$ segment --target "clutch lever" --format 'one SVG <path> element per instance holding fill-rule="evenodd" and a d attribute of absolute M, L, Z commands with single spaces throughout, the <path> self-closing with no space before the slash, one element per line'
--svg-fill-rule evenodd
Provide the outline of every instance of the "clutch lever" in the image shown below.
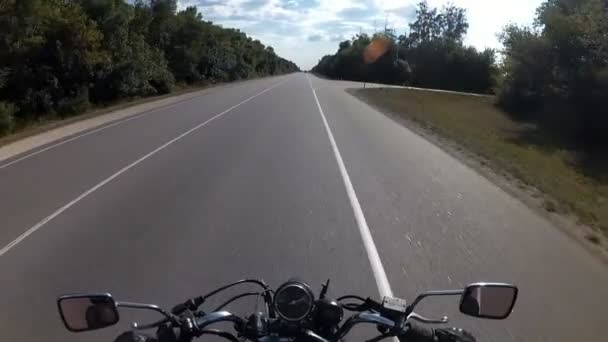
<path fill-rule="evenodd" d="M 408 317 L 408 319 L 413 319 L 420 322 L 424 323 L 437 324 L 443 324 L 448 323 L 449 320 L 447 316 L 444 316 L 440 319 L 433 319 L 425 317 L 414 312 L 412 312 Z"/>

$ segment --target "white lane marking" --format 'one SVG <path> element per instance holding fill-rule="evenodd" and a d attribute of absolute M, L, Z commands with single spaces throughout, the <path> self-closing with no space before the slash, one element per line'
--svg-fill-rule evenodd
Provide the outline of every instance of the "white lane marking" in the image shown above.
<path fill-rule="evenodd" d="M 75 136 L 71 138 L 49 146 L 40 150 L 27 154 L 22 157 L 18 158 L 0 166 L 0 169 L 2 169 L 19 162 L 44 152 L 55 148 L 70 142 L 84 137 L 98 132 L 117 125 L 146 116 L 155 112 L 173 107 L 183 103 L 194 99 L 199 96 L 193 96 L 193 97 L 171 104 L 157 108 L 145 111 L 145 112 L 129 117 L 125 119 L 121 119 L 117 121 L 110 124 L 106 125 L 85 133 Z"/>
<path fill-rule="evenodd" d="M 310 79 L 307 74 L 308 80 L 317 105 L 334 153 L 354 214 L 368 257 L 380 295 L 383 296 L 392 296 L 393 294 L 387 277 L 372 236 L 355 191 L 335 140 L 329 125 L 319 101 L 315 90 Z"/>
<path fill-rule="evenodd" d="M 4 255 L 8 251 L 30 235 L 83 199 L 127 171 L 155 154 L 202 127 L 228 113 L 234 109 L 257 97 L 286 82 L 288 78 L 244 100 L 185 132 L 174 138 L 123 168 L 83 193 L 36 224 L 27 230 L 14 240 L 0 250 L 0 256 Z"/>
<path fill-rule="evenodd" d="M 70 142 L 120 124 L 146 116 L 155 112 L 173 107 L 195 99 L 199 97 L 197 94 L 192 97 L 170 104 L 157 108 L 144 111 L 143 113 L 128 117 L 128 118 L 119 120 L 110 124 L 106 125 L 80 135 L 75 136 L 71 138 L 49 146 L 40 150 L 27 154 L 19 158 L 2 165 L 0 165 L 0 169 L 2 169 L 19 162 L 44 152 L 55 148 Z"/>

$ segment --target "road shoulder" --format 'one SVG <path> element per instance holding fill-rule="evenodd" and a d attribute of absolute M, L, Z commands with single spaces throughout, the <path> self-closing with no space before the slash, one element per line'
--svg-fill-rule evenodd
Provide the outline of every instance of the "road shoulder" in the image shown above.
<path fill-rule="evenodd" d="M 174 94 L 152 98 L 141 99 L 91 111 L 68 119 L 49 122 L 0 139 L 0 168 L 4 167 L 25 155 L 43 150 L 54 143 L 61 143 L 66 140 L 75 139 L 82 135 L 113 125 L 184 102 L 213 91 L 242 84 L 248 82 L 283 76 L 279 75 L 219 84 L 201 88 L 194 88 Z"/>
<path fill-rule="evenodd" d="M 22 154 L 63 139 L 71 137 L 77 137 L 79 133 L 85 133 L 96 128 L 103 128 L 104 125 L 112 125 L 135 116 L 150 113 L 191 99 L 199 96 L 209 91 L 211 88 L 191 92 L 184 94 L 133 105 L 118 110 L 108 111 L 107 110 L 85 114 L 72 120 L 53 123 L 51 130 L 45 130 L 41 133 L 28 136 L 12 142 L 0 147 L 0 162 L 5 161 Z"/>
<path fill-rule="evenodd" d="M 369 106 L 428 141 L 469 167 L 482 176 L 527 206 L 540 216 L 548 220 L 555 227 L 577 242 L 593 255 L 608 265 L 608 239 L 590 227 L 579 223 L 574 216 L 546 210 L 544 196 L 540 190 L 521 181 L 516 177 L 505 171 L 498 171 L 489 160 L 480 155 L 468 150 L 456 142 L 435 132 L 431 127 L 426 127 L 420 123 L 376 105 L 356 95 L 356 89 L 345 89 L 345 91 L 359 101 Z M 592 243 L 588 239 L 589 234 L 597 235 L 600 239 L 599 243 Z"/>

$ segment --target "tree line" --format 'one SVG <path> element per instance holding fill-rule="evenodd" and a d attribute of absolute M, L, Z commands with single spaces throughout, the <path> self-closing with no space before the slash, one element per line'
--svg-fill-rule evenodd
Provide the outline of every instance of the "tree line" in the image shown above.
<path fill-rule="evenodd" d="M 495 54 L 493 50 L 478 51 L 474 48 L 464 46 L 463 40 L 469 27 L 464 9 L 451 5 L 439 9 L 431 7 L 424 1 L 418 4 L 415 21 L 409 25 L 409 33 L 397 36 L 393 29 L 387 28 L 382 32 L 370 35 L 363 33 L 340 43 L 336 54 L 324 56 L 312 70 L 316 72 L 332 78 L 416 86 L 421 87 L 487 93 L 492 92 L 496 73 Z"/>
<path fill-rule="evenodd" d="M 125 98 L 143 97 L 171 92 L 177 84 L 191 85 L 212 82 L 231 81 L 260 76 L 281 74 L 299 70 L 295 64 L 276 55 L 273 49 L 235 29 L 223 28 L 208 21 L 192 6 L 178 12 L 176 0 L 0 0 L 0 135 L 11 132 L 15 127 L 43 119 L 69 116 L 86 111 L 91 105 L 102 104 Z"/>
<path fill-rule="evenodd" d="M 468 28 L 465 9 L 447 5 L 441 9 L 430 8 L 425 1 L 418 4 L 415 21 L 409 25 L 409 33 L 397 37 L 393 30 L 387 28 L 382 32 L 373 35 L 361 34 L 340 43 L 337 53 L 322 58 L 312 71 L 333 78 L 483 93 L 496 93 L 497 103 L 518 119 L 532 120 L 539 124 L 540 128 L 562 140 L 571 140 L 576 148 L 593 149 L 605 147 L 608 141 L 608 0 L 545 0 L 537 10 L 534 24 L 530 26 L 507 25 L 499 36 L 504 48 L 500 51 L 488 50 L 480 51 L 462 44 Z"/>
<path fill-rule="evenodd" d="M 542 124 L 544 128 L 560 136 L 566 136 L 586 148 L 596 149 L 608 146 L 608 0 L 547 0 L 537 9 L 535 22 L 531 27 L 508 25 L 500 36 L 504 47 L 504 61 L 501 66 L 501 76 L 498 89 L 499 104 L 523 119 L 532 119 Z"/>

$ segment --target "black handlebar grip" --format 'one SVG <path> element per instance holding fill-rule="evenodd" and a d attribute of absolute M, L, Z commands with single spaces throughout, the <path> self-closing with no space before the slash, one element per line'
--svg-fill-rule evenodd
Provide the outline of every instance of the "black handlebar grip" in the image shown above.
<path fill-rule="evenodd" d="M 476 342 L 475 338 L 472 334 L 465 330 L 458 328 L 453 327 L 451 328 L 434 329 L 434 334 L 438 342 Z"/>
<path fill-rule="evenodd" d="M 463 329 L 453 327 L 449 328 L 432 329 L 412 322 L 408 322 L 408 330 L 403 334 L 399 336 L 400 342 L 476 342 L 475 336 Z"/>
<path fill-rule="evenodd" d="M 407 322 L 408 328 L 406 332 L 398 337 L 401 342 L 436 342 L 434 332 L 433 328 L 428 328 L 422 325 L 416 324 L 412 322 Z"/>

